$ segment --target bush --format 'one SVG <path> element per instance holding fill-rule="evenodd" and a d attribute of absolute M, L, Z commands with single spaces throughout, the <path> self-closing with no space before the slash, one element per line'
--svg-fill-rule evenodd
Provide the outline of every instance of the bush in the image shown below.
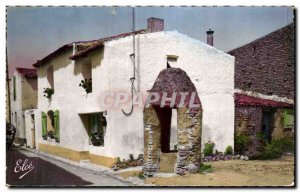
<path fill-rule="evenodd" d="M 85 80 L 81 80 L 80 84 L 78 85 L 84 88 L 86 92 L 87 93 L 91 93 L 92 91 L 92 79 L 83 79 Z"/>
<path fill-rule="evenodd" d="M 261 153 L 258 155 L 252 158 L 253 159 L 262 159 L 260 160 L 274 159 L 278 158 L 285 152 L 290 152 L 294 151 L 294 141 L 290 138 L 284 137 L 286 138 L 277 139 L 273 139 L 270 143 L 266 144 Z"/>
<path fill-rule="evenodd" d="M 43 96 L 49 99 L 51 98 L 51 97 L 54 93 L 54 89 L 52 88 L 44 88 L 43 95 Z"/>
<path fill-rule="evenodd" d="M 213 154 L 214 143 L 212 142 L 207 142 L 209 143 L 205 143 L 204 146 L 204 152 L 203 150 L 204 156 L 209 156 Z"/>
<path fill-rule="evenodd" d="M 234 140 L 235 146 L 235 151 L 239 154 L 244 154 L 244 153 L 247 149 L 247 148 L 249 145 L 251 141 L 250 137 L 244 134 L 237 134 L 234 139 L 235 141 Z"/>
<path fill-rule="evenodd" d="M 140 172 L 138 176 L 140 179 L 145 179 L 145 177 L 143 173 L 144 172 Z"/>
<path fill-rule="evenodd" d="M 210 165 L 201 164 L 199 168 L 199 173 L 209 173 L 213 171 L 212 166 Z"/>
<path fill-rule="evenodd" d="M 175 144 L 174 146 L 174 150 L 177 150 L 178 148 L 178 144 Z"/>
<path fill-rule="evenodd" d="M 129 154 L 129 159 L 130 161 L 134 161 L 135 160 L 133 154 Z"/>
<path fill-rule="evenodd" d="M 232 146 L 228 145 L 224 153 L 224 155 L 232 155 L 233 154 L 233 150 Z"/>
<path fill-rule="evenodd" d="M 121 162 L 120 157 L 117 157 L 117 163 L 120 164 Z"/>

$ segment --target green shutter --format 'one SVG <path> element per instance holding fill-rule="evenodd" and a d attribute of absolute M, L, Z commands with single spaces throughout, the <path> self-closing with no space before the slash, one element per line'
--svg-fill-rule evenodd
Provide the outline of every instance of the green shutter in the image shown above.
<path fill-rule="evenodd" d="M 59 112 L 57 109 L 54 113 L 54 127 L 55 133 L 54 137 L 59 140 L 60 138 L 60 132 L 59 127 L 60 129 L 59 122 Z"/>
<path fill-rule="evenodd" d="M 13 79 L 13 95 L 15 101 L 16 99 L 16 76 L 14 76 Z"/>
<path fill-rule="evenodd" d="M 294 110 L 292 109 L 286 109 L 284 113 L 284 128 L 292 128 L 294 124 Z"/>
<path fill-rule="evenodd" d="M 47 133 L 47 116 L 45 112 L 41 112 L 42 120 L 42 137 L 46 137 Z"/>

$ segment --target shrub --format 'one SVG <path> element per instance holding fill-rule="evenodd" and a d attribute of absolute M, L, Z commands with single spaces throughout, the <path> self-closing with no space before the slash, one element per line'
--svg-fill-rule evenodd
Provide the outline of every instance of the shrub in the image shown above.
<path fill-rule="evenodd" d="M 134 157 L 133 154 L 129 154 L 129 159 L 130 161 L 134 161 Z"/>
<path fill-rule="evenodd" d="M 92 79 L 83 79 L 85 80 L 81 80 L 80 84 L 78 85 L 84 88 L 86 92 L 87 93 L 91 93 L 92 91 Z"/>
<path fill-rule="evenodd" d="M 235 151 L 239 154 L 244 154 L 244 153 L 247 149 L 248 145 L 249 146 L 251 139 L 250 141 L 250 137 L 244 134 L 237 134 L 234 139 L 235 141 L 234 140 L 235 146 Z"/>
<path fill-rule="evenodd" d="M 100 146 L 104 144 L 104 143 L 103 139 L 102 134 L 94 133 L 92 134 L 91 135 L 91 141 L 94 146 Z"/>
<path fill-rule="evenodd" d="M 144 159 L 143 158 L 143 154 L 139 154 L 137 159 L 140 160 Z"/>
<path fill-rule="evenodd" d="M 50 88 L 44 88 L 44 92 L 43 90 L 44 95 L 43 96 L 49 99 L 51 98 L 51 97 L 54 93 L 54 89 Z"/>
<path fill-rule="evenodd" d="M 202 163 L 201 165 L 200 163 L 199 172 L 200 173 L 209 173 L 213 171 L 212 166 L 210 165 L 206 165 Z"/>
<path fill-rule="evenodd" d="M 212 142 L 207 142 L 209 143 L 205 143 L 204 146 L 204 152 L 203 150 L 204 156 L 209 156 L 213 154 L 214 143 Z"/>
<path fill-rule="evenodd" d="M 145 177 L 143 173 L 144 172 L 140 172 L 138 176 L 140 179 L 145 179 Z"/>
<path fill-rule="evenodd" d="M 178 146 L 178 144 L 175 144 L 174 146 L 174 150 L 177 150 Z"/>
<path fill-rule="evenodd" d="M 232 155 L 233 154 L 233 150 L 232 146 L 228 145 L 224 153 L 226 155 Z"/>
<path fill-rule="evenodd" d="M 261 160 L 274 159 L 278 158 L 285 152 L 290 152 L 294 151 L 294 141 L 290 138 L 284 137 L 286 138 L 277 139 L 273 139 L 270 143 L 266 144 L 260 154 L 252 158 L 253 159 L 263 159 Z"/>
<path fill-rule="evenodd" d="M 54 139 L 54 132 L 51 130 L 47 132 L 47 136 L 52 139 Z"/>
<path fill-rule="evenodd" d="M 120 157 L 117 157 L 117 164 L 120 164 L 121 162 Z"/>

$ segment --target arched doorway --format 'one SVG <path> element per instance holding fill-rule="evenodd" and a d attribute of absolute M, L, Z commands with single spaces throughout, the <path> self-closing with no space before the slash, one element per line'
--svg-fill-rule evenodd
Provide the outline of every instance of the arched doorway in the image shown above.
<path fill-rule="evenodd" d="M 147 104 L 144 109 L 144 157 L 143 174 L 150 176 L 164 169 L 162 160 L 165 158 L 170 158 L 168 161 L 171 167 L 170 172 L 174 172 L 178 174 L 183 174 L 187 172 L 196 172 L 199 168 L 201 157 L 201 140 L 202 118 L 202 110 L 201 103 L 194 85 L 186 73 L 182 70 L 178 68 L 169 68 L 161 71 L 149 93 L 159 94 L 159 98 L 152 102 Z M 177 113 L 177 145 L 176 150 L 171 150 L 170 141 L 171 137 L 170 135 L 171 131 L 172 111 Z M 149 98 L 153 96 L 149 94 Z"/>

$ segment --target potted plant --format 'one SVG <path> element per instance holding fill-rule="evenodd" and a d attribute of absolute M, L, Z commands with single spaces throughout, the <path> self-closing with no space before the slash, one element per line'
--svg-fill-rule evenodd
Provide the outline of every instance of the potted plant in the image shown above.
<path fill-rule="evenodd" d="M 51 97 L 54 93 L 54 89 L 52 88 L 44 88 L 43 94 L 44 92 L 44 97 L 45 97 L 49 99 L 51 98 Z"/>
<path fill-rule="evenodd" d="M 80 81 L 82 82 L 78 85 L 84 88 L 86 92 L 87 93 L 91 93 L 92 91 L 92 79 L 91 78 L 89 79 L 85 79 Z"/>
<path fill-rule="evenodd" d="M 52 139 L 54 139 L 54 132 L 52 131 L 48 131 L 47 134 L 48 137 Z"/>
<path fill-rule="evenodd" d="M 94 146 L 99 146 L 103 145 L 103 141 L 99 135 L 97 134 L 99 133 L 95 133 L 91 135 L 91 141 Z"/>

